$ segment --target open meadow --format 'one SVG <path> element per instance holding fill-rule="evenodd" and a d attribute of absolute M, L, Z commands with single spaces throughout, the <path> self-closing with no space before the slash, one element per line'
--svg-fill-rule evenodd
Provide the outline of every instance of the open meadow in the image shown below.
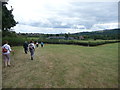
<path fill-rule="evenodd" d="M 81 46 L 75 45 L 71 45 L 51 44 L 45 44 L 45 47 L 43 48 L 40 47 L 36 48 L 35 52 L 35 56 L 34 60 L 30 60 L 30 54 L 25 54 L 22 46 L 12 47 L 12 48 L 15 52 L 16 53 L 11 53 L 11 67 L 6 67 L 5 69 L 3 65 L 3 73 L 2 77 L 3 81 L 3 88 L 117 88 L 118 86 L 118 43 L 113 43 L 115 44 L 107 44 L 99 46 L 93 47 Z"/>

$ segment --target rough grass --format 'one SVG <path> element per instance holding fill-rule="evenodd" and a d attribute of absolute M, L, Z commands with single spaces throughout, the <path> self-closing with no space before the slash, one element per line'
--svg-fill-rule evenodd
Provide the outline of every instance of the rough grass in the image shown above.
<path fill-rule="evenodd" d="M 116 88 L 118 85 L 118 44 L 117 43 L 113 44 L 109 44 L 95 47 L 86 47 L 74 45 L 52 45 L 46 44 L 44 48 L 38 47 L 37 49 L 36 47 L 35 58 L 32 62 L 30 59 L 30 54 L 24 54 L 23 49 L 22 47 L 13 47 L 14 51 L 15 49 L 15 55 L 11 54 L 11 61 L 12 65 L 11 67 L 3 68 L 3 87 L 6 88 Z"/>

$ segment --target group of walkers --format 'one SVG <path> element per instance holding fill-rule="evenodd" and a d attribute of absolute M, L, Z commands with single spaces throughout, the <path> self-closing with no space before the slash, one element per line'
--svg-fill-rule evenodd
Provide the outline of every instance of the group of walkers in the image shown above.
<path fill-rule="evenodd" d="M 23 43 L 24 53 L 25 51 L 26 55 L 29 50 L 31 55 L 31 60 L 33 60 L 35 48 L 35 44 L 36 44 L 36 48 L 37 46 L 38 48 L 39 44 L 38 42 L 35 43 L 32 41 L 31 40 L 29 45 L 26 40 L 24 44 Z M 41 41 L 41 47 L 45 46 L 44 45 L 43 41 L 42 43 Z"/>
<path fill-rule="evenodd" d="M 11 48 L 9 44 L 8 45 L 8 41 L 5 41 L 3 46 L 2 47 L 2 53 L 4 61 L 5 67 L 8 67 L 6 66 L 10 67 L 11 63 L 10 65 L 10 52 L 14 52 Z M 32 57 L 34 57 L 35 47 L 39 47 L 39 43 L 38 42 L 34 43 L 34 41 L 30 41 L 30 42 L 29 44 L 26 40 L 24 44 L 23 45 L 24 51 L 27 55 L 28 51 L 30 52 L 31 60 L 35 59 Z M 42 41 L 41 43 L 41 47 L 44 47 L 44 43 Z"/>

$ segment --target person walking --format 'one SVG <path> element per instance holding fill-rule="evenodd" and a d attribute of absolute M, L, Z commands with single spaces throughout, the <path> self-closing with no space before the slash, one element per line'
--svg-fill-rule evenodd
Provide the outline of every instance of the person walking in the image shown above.
<path fill-rule="evenodd" d="M 28 49 L 28 44 L 26 40 L 23 45 L 24 51 L 27 55 Z"/>
<path fill-rule="evenodd" d="M 37 43 L 36 41 L 36 47 L 40 46 L 39 45 L 38 41 Z"/>
<path fill-rule="evenodd" d="M 28 45 L 31 56 L 31 60 L 33 60 L 35 50 L 35 46 L 33 41 L 30 41 L 30 44 Z"/>
<path fill-rule="evenodd" d="M 10 63 L 10 52 L 13 51 L 10 46 L 9 44 L 8 46 L 8 41 L 5 41 L 3 46 L 2 47 L 2 53 L 4 61 L 5 67 L 9 66 L 9 68 L 11 64 Z"/>
<path fill-rule="evenodd" d="M 42 41 L 41 43 L 41 47 L 44 47 L 44 43 Z"/>

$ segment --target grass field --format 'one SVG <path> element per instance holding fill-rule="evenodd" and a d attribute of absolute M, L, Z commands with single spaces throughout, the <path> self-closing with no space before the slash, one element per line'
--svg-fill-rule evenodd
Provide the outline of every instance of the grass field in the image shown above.
<path fill-rule="evenodd" d="M 20 47 L 13 47 L 14 51 L 15 49 L 15 55 L 11 54 L 11 60 L 12 66 L 10 67 L 3 68 L 3 88 L 114 88 L 118 87 L 118 45 L 119 44 L 115 43 L 114 44 L 100 45 L 102 46 L 92 47 L 88 47 L 73 45 L 68 45 L 46 44 L 44 48 L 38 47 L 35 52 L 35 57 L 34 61 L 30 60 L 30 54 L 24 54 L 23 49 L 20 45 Z"/>

